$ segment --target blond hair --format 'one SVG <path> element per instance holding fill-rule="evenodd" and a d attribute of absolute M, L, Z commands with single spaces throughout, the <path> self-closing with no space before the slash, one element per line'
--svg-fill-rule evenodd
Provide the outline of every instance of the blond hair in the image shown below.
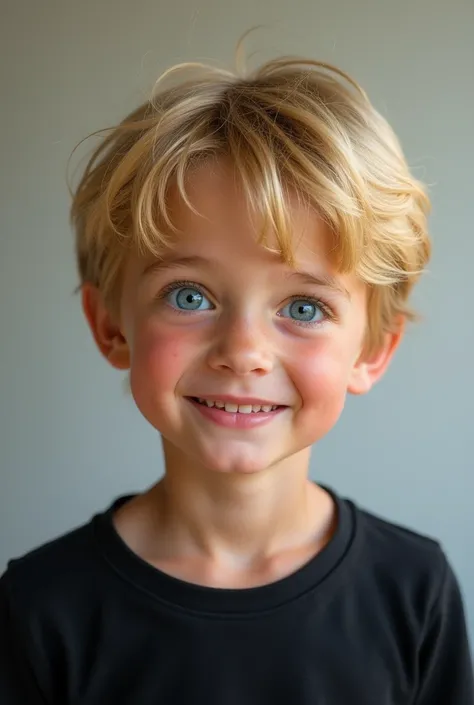
<path fill-rule="evenodd" d="M 288 214 L 288 192 L 295 192 L 326 221 L 334 236 L 334 252 L 340 272 L 354 271 L 369 286 L 367 348 L 374 349 L 380 344 L 383 334 L 398 325 L 401 317 L 412 320 L 415 316 L 408 305 L 408 295 L 429 260 L 430 248 L 426 219 L 430 204 L 424 188 L 411 174 L 398 140 L 387 121 L 377 112 L 360 86 L 349 76 L 334 66 L 304 58 L 277 58 L 248 74 L 234 73 L 202 64 L 181 64 L 164 72 L 149 100 L 109 132 L 92 155 L 73 197 L 71 215 L 76 235 L 77 257 L 81 283 L 90 282 L 97 286 L 111 307 L 117 303 L 124 262 L 131 247 L 158 257 L 174 228 L 167 206 L 167 192 L 174 183 L 190 208 L 185 189 L 185 177 L 196 163 L 221 156 L 230 158 L 240 176 L 250 207 L 263 216 L 262 245 L 266 247 L 266 234 L 270 227 L 276 235 L 278 249 L 285 261 L 293 264 L 291 229 Z M 173 85 L 163 87 L 170 78 Z"/>

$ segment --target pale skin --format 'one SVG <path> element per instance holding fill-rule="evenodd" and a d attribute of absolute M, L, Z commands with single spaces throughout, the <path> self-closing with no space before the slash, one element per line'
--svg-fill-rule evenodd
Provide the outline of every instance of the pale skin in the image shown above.
<path fill-rule="evenodd" d="M 403 324 L 394 333 L 386 333 L 382 346 L 368 358 L 363 352 L 367 321 L 367 290 L 354 274 L 338 274 L 329 255 L 329 235 L 318 216 L 294 199 L 291 205 L 291 222 L 295 232 L 295 268 L 288 267 L 277 254 L 268 252 L 256 242 L 255 219 L 250 216 L 231 166 L 223 162 L 211 167 L 204 165 L 189 178 L 188 194 L 199 215 L 192 212 L 175 193 L 170 194 L 173 219 L 180 231 L 159 268 L 153 259 L 130 255 L 126 267 L 118 316 L 111 313 L 95 286 L 84 284 L 82 294 L 84 311 L 99 349 L 114 368 L 130 371 L 131 392 L 141 413 L 162 435 L 166 472 L 162 481 L 115 513 L 115 526 L 122 539 L 133 551 L 156 568 L 191 583 L 220 588 L 245 588 L 263 585 L 288 576 L 325 547 L 336 528 L 337 516 L 330 495 L 308 479 L 310 448 L 333 427 L 342 411 L 347 393 L 364 394 L 382 377 L 401 339 Z M 266 423 L 250 428 L 226 428 L 203 416 L 192 399 L 204 397 L 218 401 L 223 395 L 268 401 L 283 408 Z M 185 309 L 188 294 L 195 298 L 199 308 Z M 299 318 L 303 301 L 305 320 Z"/>

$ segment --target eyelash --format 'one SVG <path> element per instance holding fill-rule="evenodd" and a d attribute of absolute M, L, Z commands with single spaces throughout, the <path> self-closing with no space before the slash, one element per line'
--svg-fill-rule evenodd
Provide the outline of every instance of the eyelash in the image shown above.
<path fill-rule="evenodd" d="M 300 327 L 309 328 L 314 328 L 319 326 L 328 320 L 333 321 L 337 318 L 331 306 L 323 300 L 310 296 L 306 293 L 291 295 L 289 302 L 293 303 L 294 301 L 303 300 L 311 303 L 320 309 L 324 317 L 322 321 L 309 322 L 299 321 L 291 319 L 293 323 Z M 167 295 L 178 289 L 187 287 L 195 289 L 200 292 L 203 296 L 209 297 L 205 289 L 195 282 L 187 280 L 178 280 L 170 283 L 161 290 L 157 298 L 160 300 L 166 299 Z M 186 311 L 181 309 L 177 309 L 173 307 L 173 311 L 179 315 L 187 315 L 195 313 L 194 311 Z"/>
<path fill-rule="evenodd" d="M 336 321 L 336 315 L 332 308 L 329 304 L 322 300 L 309 295 L 306 293 L 299 293 L 291 296 L 289 300 L 290 303 L 303 300 L 312 304 L 316 307 L 320 309 L 323 315 L 323 320 L 311 322 L 299 321 L 291 319 L 293 323 L 300 327 L 307 328 L 315 328 L 320 326 L 327 321 Z"/>
<path fill-rule="evenodd" d="M 183 288 L 192 288 L 200 292 L 204 296 L 209 297 L 208 293 L 206 292 L 204 288 L 194 282 L 186 280 L 181 281 L 174 281 L 164 287 L 160 292 L 157 298 L 160 300 L 166 299 L 167 295 L 178 289 Z M 174 312 L 178 313 L 180 315 L 185 315 L 194 314 L 196 311 L 187 311 L 180 309 L 176 309 L 172 307 Z"/>

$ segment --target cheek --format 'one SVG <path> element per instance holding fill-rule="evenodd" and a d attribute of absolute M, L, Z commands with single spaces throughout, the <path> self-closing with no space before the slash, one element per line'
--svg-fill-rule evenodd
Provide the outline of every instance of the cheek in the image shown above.
<path fill-rule="evenodd" d="M 287 368 L 301 399 L 303 412 L 308 423 L 308 432 L 320 435 L 329 431 L 339 417 L 344 406 L 349 378 L 352 367 L 352 357 L 345 346 L 335 345 L 333 341 L 320 340 L 313 345 L 303 345 L 291 359 L 291 368 Z"/>
<path fill-rule="evenodd" d="M 303 445 L 308 446 L 318 442 L 322 438 L 332 429 L 338 420 L 343 410 L 346 397 L 349 367 L 345 357 L 329 346 L 319 345 L 315 347 L 309 346 L 298 355 L 294 357 L 292 367 L 288 371 L 301 400 L 301 407 L 300 412 L 296 414 L 295 421 L 299 436 Z"/>
<path fill-rule="evenodd" d="M 134 343 L 131 353 L 131 384 L 136 392 L 144 391 L 152 395 L 174 390 L 177 383 L 196 358 L 196 352 L 195 347 L 189 335 L 175 326 L 171 332 L 166 327 L 147 325 L 135 332 Z"/>
<path fill-rule="evenodd" d="M 292 376 L 303 398 L 309 394 L 334 390 L 347 384 L 348 377 L 351 366 L 348 356 L 333 346 L 324 342 L 314 346 L 305 346 L 292 358 Z"/>

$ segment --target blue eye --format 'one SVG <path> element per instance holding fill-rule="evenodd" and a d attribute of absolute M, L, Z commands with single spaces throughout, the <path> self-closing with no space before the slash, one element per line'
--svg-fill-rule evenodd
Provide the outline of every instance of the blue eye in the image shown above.
<path fill-rule="evenodd" d="M 325 318 L 325 311 L 323 310 L 321 305 L 310 299 L 295 299 L 282 308 L 280 314 L 284 317 L 289 317 L 296 322 L 309 324 L 322 322 Z"/>
<path fill-rule="evenodd" d="M 179 286 L 168 292 L 166 296 L 167 301 L 175 308 L 185 311 L 208 310 L 214 307 L 204 294 L 197 288 L 190 286 Z"/>

